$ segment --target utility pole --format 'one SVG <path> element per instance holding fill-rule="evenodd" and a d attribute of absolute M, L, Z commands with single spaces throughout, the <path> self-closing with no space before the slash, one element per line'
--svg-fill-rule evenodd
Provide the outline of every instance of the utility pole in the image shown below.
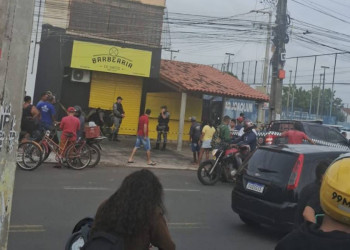
<path fill-rule="evenodd" d="M 321 89 L 322 78 L 323 74 L 320 74 L 319 90 L 318 97 L 317 107 L 316 116 L 318 120 L 319 117 L 319 109 L 320 103 Z"/>
<path fill-rule="evenodd" d="M 226 53 L 224 54 L 229 56 L 228 60 L 228 64 L 226 68 L 226 72 L 229 72 L 230 65 L 231 59 L 230 61 L 231 58 L 229 57 L 236 55 L 232 53 Z"/>
<path fill-rule="evenodd" d="M 287 118 L 289 118 L 289 106 L 290 92 L 292 80 L 292 70 L 289 71 L 290 75 L 289 86 L 288 90 L 287 103 Z"/>
<path fill-rule="evenodd" d="M 274 29 L 274 35 L 273 42 L 275 46 L 275 50 L 272 59 L 272 81 L 270 97 L 270 105 L 269 120 L 278 120 L 281 118 L 282 106 L 282 90 L 283 80 L 285 76 L 284 68 L 285 58 L 281 55 L 285 55 L 285 45 L 289 40 L 287 33 L 287 25 L 288 27 L 287 18 L 287 0 L 279 0 L 277 6 L 276 26 Z"/>
<path fill-rule="evenodd" d="M 326 66 L 322 66 L 320 67 L 324 69 L 323 77 L 323 81 L 322 94 L 322 115 L 324 115 L 325 97 L 325 92 L 324 94 L 325 84 L 325 77 L 326 69 L 328 69 L 330 68 Z"/>
<path fill-rule="evenodd" d="M 330 118 L 332 116 L 333 100 L 334 87 L 335 77 L 336 66 L 337 62 L 337 58 L 338 54 L 335 54 L 335 58 L 334 65 L 333 74 L 332 87 L 330 104 L 330 110 L 329 114 Z"/>
<path fill-rule="evenodd" d="M 269 55 L 271 44 L 270 46 L 271 36 L 271 31 L 272 23 L 271 25 L 272 17 L 272 11 L 253 10 L 252 12 L 267 14 L 269 15 L 269 21 L 267 27 L 267 36 L 265 52 L 264 68 L 263 75 L 263 91 L 266 95 L 267 93 L 267 89 L 268 73 L 269 69 L 270 55 Z M 265 113 L 263 109 L 263 105 L 259 105 L 259 119 L 257 119 L 261 122 L 265 122 Z M 257 61 L 255 66 L 254 81 L 254 85 L 255 83 Z"/>
<path fill-rule="evenodd" d="M 32 30 L 34 7 L 34 0 L 0 0 L 0 77 L 0 249 L 3 250 L 7 249 L 8 236 L 10 221 L 16 164 L 16 151 L 22 111 L 22 102 L 24 94 L 29 48 Z"/>

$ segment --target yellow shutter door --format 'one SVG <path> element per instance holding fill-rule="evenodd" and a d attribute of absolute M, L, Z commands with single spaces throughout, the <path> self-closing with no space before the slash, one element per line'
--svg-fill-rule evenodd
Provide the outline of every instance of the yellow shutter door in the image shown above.
<path fill-rule="evenodd" d="M 117 74 L 98 72 L 93 72 L 92 76 L 91 85 L 89 105 L 90 108 L 100 108 L 106 110 L 112 110 L 113 106 L 118 96 L 122 96 L 123 100 L 122 104 L 126 115 L 121 125 L 119 133 L 127 135 L 135 135 L 137 131 L 142 93 L 142 87 L 143 83 L 141 77 L 137 77 Z"/>
<path fill-rule="evenodd" d="M 146 107 L 152 110 L 149 122 L 149 135 L 151 139 L 157 139 L 157 134 L 156 127 L 158 123 L 158 118 L 160 111 L 160 106 L 166 105 L 170 113 L 168 140 L 172 140 L 173 141 L 177 140 L 178 136 L 179 121 L 181 101 L 181 93 L 173 92 L 159 92 L 155 93 L 147 93 L 146 102 Z M 192 96 L 188 95 L 186 107 L 183 141 L 189 141 L 189 131 L 191 126 L 190 117 L 195 116 L 199 122 L 201 121 L 202 111 L 202 104 L 203 100 Z"/>

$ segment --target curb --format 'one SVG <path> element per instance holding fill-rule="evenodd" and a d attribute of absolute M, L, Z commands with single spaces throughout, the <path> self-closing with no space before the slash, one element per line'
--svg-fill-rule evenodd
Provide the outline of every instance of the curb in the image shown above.
<path fill-rule="evenodd" d="M 182 170 L 197 171 L 197 168 L 193 167 L 185 167 L 167 166 L 162 166 L 162 165 L 157 163 L 157 165 L 153 166 L 144 165 L 126 164 L 116 164 L 109 162 L 104 161 L 100 161 L 99 165 L 100 164 L 107 167 L 116 167 L 135 168 L 144 168 L 155 169 L 174 170 Z"/>

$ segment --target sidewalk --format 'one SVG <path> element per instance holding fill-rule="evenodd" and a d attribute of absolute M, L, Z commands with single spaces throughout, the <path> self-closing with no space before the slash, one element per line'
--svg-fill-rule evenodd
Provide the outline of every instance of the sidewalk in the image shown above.
<path fill-rule="evenodd" d="M 155 141 L 151 140 L 151 160 L 157 163 L 155 166 L 151 166 L 147 165 L 146 155 L 146 151 L 142 148 L 137 151 L 134 157 L 134 163 L 130 164 L 127 163 L 128 159 L 135 144 L 136 136 L 119 136 L 120 142 L 112 142 L 105 139 L 101 144 L 102 148 L 100 165 L 111 166 L 120 166 L 150 168 L 172 169 L 191 170 L 197 170 L 197 165 L 192 165 L 193 156 L 188 142 L 183 142 L 183 148 L 182 152 L 176 151 L 177 144 L 173 142 L 168 143 L 165 151 L 158 150 L 152 149 L 155 145 Z"/>

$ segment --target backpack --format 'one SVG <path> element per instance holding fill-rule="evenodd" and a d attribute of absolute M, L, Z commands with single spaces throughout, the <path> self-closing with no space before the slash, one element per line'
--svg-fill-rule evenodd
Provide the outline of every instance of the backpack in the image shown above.
<path fill-rule="evenodd" d="M 66 243 L 65 250 L 124 250 L 124 243 L 122 238 L 103 232 L 98 232 L 93 235 L 90 235 L 90 231 L 94 220 L 88 217 L 79 221 L 75 226 L 73 230 L 72 234 Z"/>
<path fill-rule="evenodd" d="M 221 141 L 220 133 L 221 135 L 221 131 L 220 126 L 218 126 L 212 138 L 211 145 L 211 146 L 213 149 L 218 147 L 219 144 L 220 146 L 222 139 Z"/>

